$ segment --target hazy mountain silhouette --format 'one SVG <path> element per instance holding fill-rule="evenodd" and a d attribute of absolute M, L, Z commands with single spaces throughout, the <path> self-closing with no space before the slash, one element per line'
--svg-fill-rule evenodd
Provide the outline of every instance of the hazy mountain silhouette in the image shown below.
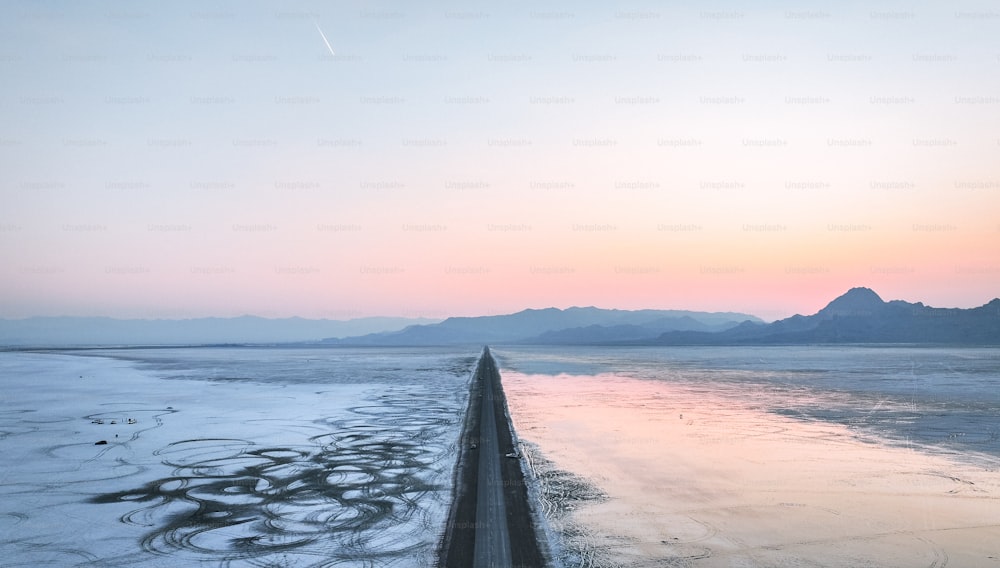
<path fill-rule="evenodd" d="M 536 344 L 565 345 L 604 344 L 610 342 L 615 342 L 651 339 L 667 331 L 720 331 L 732 328 L 751 317 L 740 314 L 728 314 L 742 318 L 742 320 L 728 320 L 721 321 L 708 318 L 709 322 L 700 321 L 694 317 L 687 315 L 679 317 L 663 317 L 641 324 L 593 325 L 544 332 L 535 337 L 523 340 L 522 343 Z"/>
<path fill-rule="evenodd" d="M 472 317 L 453 317 L 433 325 L 415 325 L 400 331 L 327 341 L 332 344 L 355 345 L 433 345 L 501 343 L 563 344 L 588 344 L 627 340 L 653 340 L 665 331 L 676 330 L 719 330 L 731 328 L 743 321 L 762 321 L 754 316 L 737 313 L 715 313 L 678 310 L 612 310 L 593 307 L 572 307 L 564 310 L 555 308 L 530 309 L 507 315 Z"/>
<path fill-rule="evenodd" d="M 559 345 L 713 345 L 859 343 L 898 343 L 1000 345 L 1000 298 L 973 309 L 936 308 L 898 300 L 886 302 L 869 288 L 853 288 L 811 316 L 797 315 L 767 324 L 752 315 L 731 312 L 717 313 L 676 310 L 612 310 L 589 307 L 530 309 L 507 315 L 449 318 L 443 321 L 399 318 L 363 318 L 344 321 L 295 318 L 269 319 L 251 316 L 178 320 L 132 320 L 80 317 L 41 317 L 16 320 L 0 320 L 0 346 L 171 345 L 316 342 L 325 345 L 405 346 L 504 343 Z"/>
<path fill-rule="evenodd" d="M 38 317 L 16 320 L 0 320 L 0 345 L 12 346 L 159 345 L 182 345 L 232 343 L 278 343 L 312 341 L 331 336 L 342 337 L 384 331 L 400 330 L 410 325 L 432 323 L 438 320 L 411 318 L 371 317 L 348 320 L 289 318 L 271 319 L 252 316 L 231 318 L 205 318 L 174 320 L 156 319 L 117 319 L 101 317 Z"/>
<path fill-rule="evenodd" d="M 869 288 L 852 288 L 815 314 L 808 316 L 797 315 L 768 324 L 758 324 L 747 322 L 733 328 L 716 333 L 675 331 L 665 333 L 652 343 L 670 345 L 791 344 L 844 343 L 910 343 L 991 345 L 1000 344 L 1000 298 L 979 307 L 968 309 L 938 308 L 897 300 L 886 302 Z"/>

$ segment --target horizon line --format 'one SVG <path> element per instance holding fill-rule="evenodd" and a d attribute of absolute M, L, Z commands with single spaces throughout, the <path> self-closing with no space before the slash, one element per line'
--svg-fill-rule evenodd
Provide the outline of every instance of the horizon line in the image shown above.
<path fill-rule="evenodd" d="M 349 322 L 373 319 L 430 320 L 436 323 L 453 318 L 471 318 L 504 316 L 530 311 L 558 310 L 565 311 L 576 309 L 595 309 L 609 311 L 636 312 L 640 311 L 689 312 L 705 314 L 732 314 L 750 316 L 765 322 L 776 321 L 783 318 L 769 319 L 756 314 L 735 309 L 719 310 L 710 310 L 691 308 L 657 308 L 653 307 L 631 308 L 603 307 L 592 305 L 573 305 L 565 307 L 550 306 L 540 307 L 526 307 L 512 311 L 482 312 L 472 315 L 378 315 L 368 315 L 356 314 L 344 318 L 332 317 L 311 317 L 299 315 L 277 316 L 258 315 L 249 312 L 231 316 L 208 315 L 173 317 L 152 316 L 146 317 L 121 317 L 106 315 L 32 315 L 20 317 L 0 316 L 0 321 L 20 321 L 32 319 L 108 319 L 118 321 L 185 321 L 214 319 L 229 320 L 244 318 L 252 318 L 266 320 L 290 320 L 295 319 L 318 322 Z M 948 306 L 930 306 L 918 300 L 912 302 L 900 299 L 882 300 L 885 302 L 902 301 L 922 304 L 928 307 L 943 309 L 970 309 L 987 305 L 993 301 L 1000 299 L 999 295 L 982 303 L 968 307 Z M 847 291 L 861 288 L 875 291 L 871 288 L 856 285 Z M 797 315 L 809 315 L 795 312 L 786 317 Z M 837 298 L 832 298 L 828 303 Z"/>

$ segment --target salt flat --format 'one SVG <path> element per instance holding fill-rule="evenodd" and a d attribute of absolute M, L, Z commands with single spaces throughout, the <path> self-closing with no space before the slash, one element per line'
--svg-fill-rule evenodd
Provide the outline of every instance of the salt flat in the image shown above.
<path fill-rule="evenodd" d="M 281 566 L 431 566 L 450 502 L 457 439 L 467 395 L 467 382 L 475 354 L 453 351 L 187 349 L 103 352 L 116 358 L 56 354 L 0 353 L 0 554 L 4 566 L 175 566 L 180 565 Z"/>

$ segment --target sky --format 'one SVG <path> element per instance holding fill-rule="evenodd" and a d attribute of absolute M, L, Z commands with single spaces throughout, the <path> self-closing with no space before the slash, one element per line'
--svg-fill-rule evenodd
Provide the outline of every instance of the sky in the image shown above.
<path fill-rule="evenodd" d="M 9 0 L 0 4 L 0 318 L 63 315 L 162 318 L 242 315 L 346 319 L 374 315 L 441 317 L 508 313 L 526 308 L 583 306 L 743 311 L 769 320 L 815 311 L 852 286 L 869 286 L 882 296 L 942 307 L 975 307 L 1000 295 L 1000 9 L 994 2 L 566 2 L 150 2 Z"/>

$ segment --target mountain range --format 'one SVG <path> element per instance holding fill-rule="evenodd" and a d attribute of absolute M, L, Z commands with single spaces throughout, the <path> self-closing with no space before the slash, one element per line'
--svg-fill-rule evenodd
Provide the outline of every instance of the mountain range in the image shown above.
<path fill-rule="evenodd" d="M 647 343 L 663 345 L 809 344 L 852 343 L 962 344 L 977 345 L 1000 345 L 1000 299 L 994 299 L 981 307 L 966 309 L 929 307 L 920 302 L 914 303 L 898 300 L 886 302 L 870 288 L 851 288 L 815 314 L 807 316 L 797 315 L 767 324 L 745 322 L 733 328 L 714 333 L 695 331 L 673 331 L 662 334 L 655 340 Z"/>
<path fill-rule="evenodd" d="M 798 315 L 768 323 L 748 314 L 695 312 L 670 310 L 606 310 L 592 307 L 561 309 L 526 310 L 513 314 L 496 316 L 449 318 L 437 324 L 412 326 L 399 331 L 323 341 L 328 344 L 357 345 L 532 344 L 537 345 L 732 345 L 876 343 L 1000 345 L 1000 298 L 972 309 L 936 308 L 899 300 L 887 302 L 871 289 L 859 287 L 848 290 L 814 315 Z"/>
<path fill-rule="evenodd" d="M 97 317 L 42 317 L 0 321 L 0 346 L 19 347 L 118 345 L 163 345 L 307 343 L 318 346 L 409 346 L 511 344 L 558 345 L 749 345 L 881 343 L 1000 345 L 1000 298 L 972 309 L 939 308 L 898 300 L 886 302 L 870 288 L 852 288 L 813 315 L 798 315 L 768 323 L 752 315 L 730 312 L 705 312 L 678 310 L 623 310 L 588 307 L 529 309 L 511 314 L 474 317 L 454 317 L 443 320 L 373 317 L 345 321 L 295 318 L 269 319 L 251 316 L 176 320 L 126 320 Z"/>
<path fill-rule="evenodd" d="M 453 317 L 436 324 L 410 326 L 400 331 L 379 333 L 358 337 L 324 340 L 327 344 L 348 345 L 394 345 L 403 346 L 504 343 L 561 345 L 578 344 L 602 344 L 612 342 L 654 340 L 666 332 L 685 331 L 708 333 L 726 330 L 747 322 L 762 324 L 762 320 L 752 315 L 727 312 L 717 313 L 680 310 L 622 310 L 591 307 L 572 307 L 567 309 L 548 308 L 524 310 L 513 314 L 475 317 Z"/>

